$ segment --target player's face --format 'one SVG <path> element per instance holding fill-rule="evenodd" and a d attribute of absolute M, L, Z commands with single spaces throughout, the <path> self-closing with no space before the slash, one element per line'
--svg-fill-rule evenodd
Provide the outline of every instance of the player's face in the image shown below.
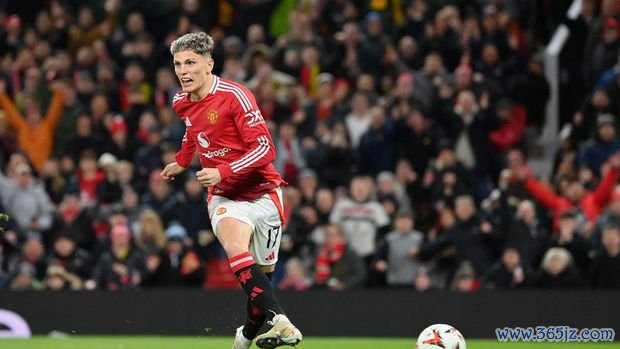
<path fill-rule="evenodd" d="M 210 87 L 207 82 L 210 81 L 208 78 L 212 71 L 214 62 L 210 57 L 198 54 L 190 50 L 191 51 L 182 51 L 174 54 L 174 62 L 175 72 L 184 92 L 203 97 L 207 94 L 209 87 Z"/>

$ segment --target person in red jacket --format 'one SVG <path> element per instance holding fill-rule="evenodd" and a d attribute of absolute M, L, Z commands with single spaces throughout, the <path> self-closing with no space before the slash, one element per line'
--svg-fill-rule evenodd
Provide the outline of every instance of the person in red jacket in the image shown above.
<path fill-rule="evenodd" d="M 570 209 L 577 208 L 584 216 L 586 225 L 584 230 L 588 232 L 609 202 L 610 197 L 617 182 L 620 172 L 620 151 L 609 157 L 607 166 L 603 166 L 605 169 L 603 176 L 597 186 L 592 190 L 586 190 L 583 184 L 576 178 L 569 178 L 567 183 L 563 186 L 560 194 L 556 193 L 548 187 L 533 178 L 529 169 L 524 165 L 517 169 L 515 174 L 517 179 L 523 182 L 524 186 L 530 195 L 543 205 L 547 209 L 553 213 L 553 227 L 554 232 L 558 232 L 560 214 Z"/>
<path fill-rule="evenodd" d="M 275 148 L 268 129 L 252 93 L 243 85 L 218 77 L 212 73 L 214 65 L 213 55 L 214 43 L 212 38 L 202 31 L 181 36 L 171 44 L 170 50 L 174 58 L 175 72 L 183 89 L 173 97 L 173 108 L 180 116 L 186 126 L 186 133 L 174 162 L 167 165 L 160 175 L 166 180 L 172 180 L 190 166 L 195 152 L 199 152 L 201 170 L 196 173 L 197 179 L 209 192 L 208 211 L 215 233 L 229 257 L 230 266 L 247 296 L 247 319 L 245 325 L 238 328 L 233 349 L 249 349 L 254 338 L 259 348 L 274 348 L 284 345 L 297 345 L 302 339 L 302 334 L 289 320 L 276 300 L 269 276 L 273 271 L 278 258 L 283 220 L 283 201 L 280 186 L 286 184 L 272 163 L 275 158 Z M 265 320 L 273 327 L 261 336 L 255 336 Z"/>

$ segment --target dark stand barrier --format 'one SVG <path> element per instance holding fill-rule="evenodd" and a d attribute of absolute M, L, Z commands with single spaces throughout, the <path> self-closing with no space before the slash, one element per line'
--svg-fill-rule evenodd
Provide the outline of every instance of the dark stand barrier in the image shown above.
<path fill-rule="evenodd" d="M 315 291 L 300 293 L 280 293 L 279 298 L 292 319 L 308 336 L 385 336 L 414 337 L 426 326 L 435 323 L 448 323 L 459 328 L 466 338 L 494 338 L 494 329 L 498 327 L 569 325 L 576 328 L 609 327 L 620 331 L 620 292 L 562 291 L 524 291 L 506 292 L 494 291 L 465 294 L 438 292 L 420 294 L 407 290 L 361 290 L 344 292 Z M 14 311 L 26 319 L 35 334 L 44 334 L 53 330 L 78 334 L 128 334 L 195 335 L 232 335 L 236 327 L 242 324 L 245 306 L 244 296 L 241 291 L 165 290 L 154 290 L 110 293 L 106 292 L 0 292 L 0 308 Z"/>

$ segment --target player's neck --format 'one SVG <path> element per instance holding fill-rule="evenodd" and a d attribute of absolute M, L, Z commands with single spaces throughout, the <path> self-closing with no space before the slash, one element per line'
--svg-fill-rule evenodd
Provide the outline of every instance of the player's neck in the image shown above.
<path fill-rule="evenodd" d="M 202 87 L 195 92 L 191 93 L 189 98 L 193 101 L 199 101 L 206 97 L 212 89 L 213 85 L 215 82 L 215 77 L 211 72 L 207 77 L 205 82 Z"/>

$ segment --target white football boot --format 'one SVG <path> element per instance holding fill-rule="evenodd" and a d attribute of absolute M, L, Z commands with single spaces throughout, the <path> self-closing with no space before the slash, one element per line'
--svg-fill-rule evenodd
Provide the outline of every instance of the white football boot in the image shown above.
<path fill-rule="evenodd" d="M 235 339 L 233 344 L 232 349 L 248 349 L 250 348 L 252 344 L 252 340 L 245 338 L 242 331 L 244 326 L 242 326 L 238 328 L 237 327 L 236 332 Z"/>
<path fill-rule="evenodd" d="M 286 345 L 291 346 L 295 346 L 301 342 L 303 337 L 301 333 L 290 321 L 284 314 L 279 314 L 274 317 L 272 321 L 267 323 L 273 326 L 270 330 L 256 337 L 256 344 L 259 348 L 266 349 L 271 349 Z"/>

